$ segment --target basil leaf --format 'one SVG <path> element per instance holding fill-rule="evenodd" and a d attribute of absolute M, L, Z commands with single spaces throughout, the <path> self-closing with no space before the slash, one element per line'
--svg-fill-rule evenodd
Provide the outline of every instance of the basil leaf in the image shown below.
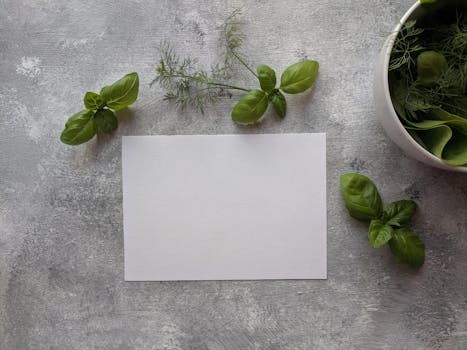
<path fill-rule="evenodd" d="M 410 230 L 406 228 L 401 228 L 394 231 L 393 238 L 389 242 L 390 249 L 393 254 L 397 257 L 400 262 L 408 265 L 414 268 L 418 268 L 422 266 L 424 262 L 425 256 L 425 247 L 423 242 L 414 234 Z"/>
<path fill-rule="evenodd" d="M 408 223 L 414 214 L 416 210 L 416 203 L 411 200 L 400 200 L 390 203 L 384 210 L 382 216 L 382 220 L 388 225 L 400 227 Z"/>
<path fill-rule="evenodd" d="M 87 92 L 84 97 L 84 104 L 87 109 L 95 110 L 101 108 L 104 102 L 101 96 L 98 94 L 94 92 Z"/>
<path fill-rule="evenodd" d="M 63 143 L 70 145 L 78 145 L 83 143 L 89 140 L 96 134 L 97 130 L 95 122 L 93 116 L 94 112 L 90 110 L 82 110 L 69 118 L 65 125 L 65 128 L 62 133 L 60 138 Z"/>
<path fill-rule="evenodd" d="M 446 163 L 453 166 L 462 166 L 467 164 L 467 137 L 453 130 L 453 135 L 451 139 L 444 148 L 442 160 Z"/>
<path fill-rule="evenodd" d="M 275 87 L 276 83 L 276 75 L 274 70 L 268 66 L 266 65 L 259 65 L 256 70 L 257 70 L 257 73 L 260 84 L 262 90 L 268 92 L 272 91 Z"/>
<path fill-rule="evenodd" d="M 268 99 L 266 94 L 264 91 L 255 89 L 257 90 L 251 90 L 241 97 L 239 101 L 234 107 L 231 114 L 234 121 L 240 124 L 251 124 L 259 121 L 265 112 L 267 108 L 268 104 Z"/>
<path fill-rule="evenodd" d="M 281 78 L 281 82 L 280 89 L 286 93 L 293 94 L 300 93 L 306 90 L 312 86 L 316 79 L 318 74 L 319 65 L 317 61 L 308 60 L 293 64 L 286 69 L 282 74 Z"/>
<path fill-rule="evenodd" d="M 451 126 L 462 134 L 467 135 L 467 119 L 454 114 L 448 112 L 438 107 L 436 107 L 431 109 L 427 114 L 431 116 L 445 122 L 447 125 Z"/>
<path fill-rule="evenodd" d="M 420 122 L 413 122 L 407 121 L 407 124 L 411 126 L 406 126 L 406 129 L 413 130 L 428 130 L 433 129 L 441 125 L 445 125 L 446 123 L 445 121 L 437 120 L 429 120 L 427 119 Z"/>
<path fill-rule="evenodd" d="M 448 68 L 448 64 L 444 55 L 435 51 L 425 51 L 420 54 L 417 59 L 417 82 L 422 85 L 429 86 L 435 84 L 446 70 Z"/>
<path fill-rule="evenodd" d="M 367 221 L 379 218 L 382 211 L 382 201 L 380 196 L 376 187 L 370 179 L 362 175 L 355 173 L 349 173 L 341 176 L 340 179 L 341 188 L 346 207 L 350 215 L 358 220 Z"/>
<path fill-rule="evenodd" d="M 118 121 L 115 115 L 111 110 L 107 109 L 103 109 L 97 111 L 94 117 L 95 122 L 97 127 L 97 130 L 103 132 L 107 133 L 111 132 L 117 128 L 118 126 Z"/>
<path fill-rule="evenodd" d="M 111 85 L 110 86 L 106 86 L 101 90 L 100 94 L 107 106 L 117 111 L 127 107 L 136 101 L 138 95 L 139 85 L 139 78 L 137 73 L 133 72 L 126 75 Z"/>
<path fill-rule="evenodd" d="M 420 138 L 426 146 L 429 151 L 439 158 L 442 158 L 443 151 L 446 146 L 451 138 L 453 133 L 451 128 L 446 125 L 440 125 L 428 130 L 419 130 L 418 134 Z"/>
<path fill-rule="evenodd" d="M 269 99 L 276 113 L 279 117 L 284 118 L 286 114 L 286 112 L 287 106 L 285 97 L 280 91 L 276 90 L 277 91 L 273 91 L 269 96 Z"/>
<path fill-rule="evenodd" d="M 377 248 L 382 246 L 392 239 L 394 230 L 390 225 L 386 224 L 380 220 L 372 220 L 369 227 L 368 236 L 370 242 L 373 248 Z"/>

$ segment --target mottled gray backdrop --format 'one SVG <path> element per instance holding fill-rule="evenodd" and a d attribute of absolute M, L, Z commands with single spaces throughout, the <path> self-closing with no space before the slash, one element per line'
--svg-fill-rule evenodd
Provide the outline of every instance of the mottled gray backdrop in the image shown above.
<path fill-rule="evenodd" d="M 432 169 L 406 157 L 387 137 L 375 117 L 372 95 L 372 69 L 383 40 L 413 0 L 175 1 L 4 0 L 0 2 L 0 111 L 0 350 L 83 349 L 201 349 L 218 350 L 257 349 L 267 350 L 331 349 L 467 349 L 467 176 Z M 133 283 L 123 282 L 123 248 L 121 166 L 121 135 L 252 133 L 305 132 L 328 132 L 328 281 L 253 281 Z M 289 113 L 283 122 L 270 113 L 261 126 L 249 128 L 235 126 L 228 116 L 235 99 L 223 101 L 202 115 L 193 111 L 177 112 L 162 100 L 162 91 L 156 86 L 150 87 L 158 57 L 157 46 L 164 38 L 173 42 L 179 53 L 197 56 L 206 67 L 220 56 L 218 26 L 232 9 L 243 5 L 245 16 L 246 48 L 252 63 L 266 63 L 280 70 L 303 57 L 317 59 L 321 64 L 320 75 L 313 92 L 289 98 Z M 397 264 L 387 249 L 371 249 L 366 238 L 366 226 L 349 218 L 342 205 L 338 184 L 339 174 L 358 170 L 376 181 L 386 201 L 404 198 L 416 199 L 420 209 L 413 225 L 427 246 L 425 267 L 417 273 Z M 97 89 L 131 71 L 137 71 L 141 77 L 140 97 L 131 110 L 120 115 L 121 125 L 113 135 L 101 136 L 80 147 L 62 145 L 58 138 L 67 117 L 81 108 L 84 91 Z M 256 83 L 247 75 L 237 77 L 248 85 Z"/>

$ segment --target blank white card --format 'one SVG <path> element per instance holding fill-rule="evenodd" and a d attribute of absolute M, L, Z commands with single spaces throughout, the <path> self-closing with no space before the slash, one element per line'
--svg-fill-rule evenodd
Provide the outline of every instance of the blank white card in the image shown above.
<path fill-rule="evenodd" d="M 326 279 L 326 134 L 272 134 L 266 135 L 169 136 L 124 136 L 122 147 L 125 281 L 172 280 L 298 279 Z"/>

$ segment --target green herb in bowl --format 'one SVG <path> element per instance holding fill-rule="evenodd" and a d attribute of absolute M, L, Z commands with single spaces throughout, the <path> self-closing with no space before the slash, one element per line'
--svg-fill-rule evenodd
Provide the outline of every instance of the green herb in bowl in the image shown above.
<path fill-rule="evenodd" d="M 405 22 L 395 40 L 392 50 L 388 77 L 392 103 L 403 125 L 414 139 L 423 147 L 450 166 L 467 166 L 467 3 L 463 1 L 451 1 L 421 0 L 422 5 L 426 6 L 427 14 L 421 18 Z"/>

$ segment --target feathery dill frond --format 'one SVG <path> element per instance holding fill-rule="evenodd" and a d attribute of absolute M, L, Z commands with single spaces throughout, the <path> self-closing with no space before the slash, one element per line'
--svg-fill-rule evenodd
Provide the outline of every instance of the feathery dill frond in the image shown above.
<path fill-rule="evenodd" d="M 236 9 L 226 19 L 221 28 L 225 52 L 223 61 L 212 65 L 209 71 L 202 69 L 198 67 L 198 60 L 188 57 L 182 58 L 177 55 L 170 43 L 164 42 L 159 47 L 160 55 L 159 65 L 156 70 L 157 74 L 151 85 L 156 82 L 167 91 L 163 99 L 172 102 L 180 109 L 184 109 L 188 107 L 193 107 L 203 113 L 206 106 L 212 104 L 225 97 L 231 97 L 229 90 L 233 90 L 250 91 L 247 89 L 223 83 L 228 76 L 235 61 L 236 60 L 245 65 L 244 60 L 240 51 L 245 36 L 241 31 L 242 22 L 237 18 L 241 13 L 241 9 Z"/>
<path fill-rule="evenodd" d="M 239 57 L 243 57 L 244 56 L 240 49 L 246 37 L 241 31 L 241 28 L 245 23 L 238 18 L 242 13 L 242 8 L 237 8 L 228 16 L 224 22 L 221 27 L 221 44 L 224 49 L 223 69 L 226 70 L 231 68 Z"/>
<path fill-rule="evenodd" d="M 157 69 L 157 75 L 151 84 L 156 82 L 167 91 L 164 96 L 164 100 L 174 103 L 178 108 L 183 109 L 190 106 L 203 113 L 205 106 L 216 102 L 225 95 L 222 87 L 213 84 L 213 77 L 204 70 L 197 67 L 197 60 L 189 57 L 181 58 L 176 54 L 170 44 L 164 41 L 159 48 L 161 57 Z"/>
<path fill-rule="evenodd" d="M 389 65 L 389 71 L 395 70 L 405 66 L 406 66 L 409 71 L 415 64 L 415 55 L 425 49 L 419 42 L 418 36 L 425 30 L 422 28 L 416 27 L 416 20 L 411 21 L 407 21 L 402 27 L 395 39 L 391 55 L 391 59 Z"/>
<path fill-rule="evenodd" d="M 228 90 L 233 90 L 250 91 L 247 89 L 232 85 L 226 84 L 222 82 L 226 77 L 233 64 L 234 58 L 244 64 L 238 51 L 243 41 L 243 35 L 240 31 L 241 22 L 235 18 L 240 14 L 240 10 L 236 10 L 226 20 L 223 27 L 226 44 L 226 49 L 225 58 L 222 63 L 213 65 L 209 71 L 203 69 L 198 67 L 198 60 L 188 57 L 182 58 L 177 55 L 171 45 L 164 41 L 159 48 L 160 54 L 159 65 L 156 70 L 157 74 L 156 78 L 151 82 L 151 85 L 157 82 L 161 87 L 167 91 L 163 99 L 172 102 L 180 109 L 184 109 L 189 106 L 194 108 L 203 113 L 206 106 L 212 104 L 225 97 L 230 97 L 233 95 Z"/>
<path fill-rule="evenodd" d="M 430 34 L 434 35 L 440 40 L 434 40 L 432 49 L 443 52 L 447 59 L 451 58 L 459 60 L 460 63 L 467 61 L 467 16 L 461 12 L 456 12 L 456 22 L 450 25 L 441 27 L 436 30 L 432 30 Z"/>
<path fill-rule="evenodd" d="M 406 110 L 407 118 L 416 121 L 421 118 L 417 111 L 424 113 L 436 106 L 441 106 L 448 111 L 457 115 L 467 118 L 467 104 L 466 100 L 467 86 L 467 23 L 465 14 L 457 13 L 453 23 L 434 27 L 418 28 L 415 21 L 408 21 L 402 28 L 395 40 L 390 62 L 389 75 L 391 93 Z M 428 86 L 418 83 L 416 67 L 417 57 L 424 50 L 433 50 L 439 52 L 446 58 L 448 66 L 435 84 Z"/>

